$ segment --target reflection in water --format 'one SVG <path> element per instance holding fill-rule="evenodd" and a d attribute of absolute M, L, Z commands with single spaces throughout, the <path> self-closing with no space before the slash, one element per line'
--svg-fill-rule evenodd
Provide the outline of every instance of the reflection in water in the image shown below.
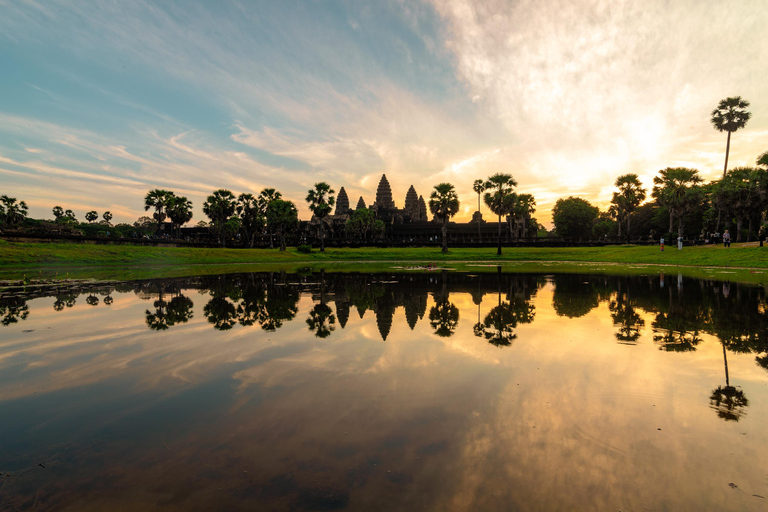
<path fill-rule="evenodd" d="M 21 320 L 26 320 L 29 314 L 29 309 L 25 299 L 19 297 L 9 297 L 0 299 L 0 325 L 7 326 L 17 323 Z"/>
<path fill-rule="evenodd" d="M 681 509 L 756 510 L 768 489 L 760 474 L 767 451 L 768 399 L 768 303 L 762 287 L 690 279 L 664 286 L 658 276 L 591 276 L 485 273 L 341 274 L 305 271 L 297 274 L 255 273 L 136 282 L 57 290 L 46 300 L 46 290 L 0 299 L 0 415 L 4 418 L 0 447 L 0 509 L 114 509 L 119 501 L 125 509 L 330 510 L 550 510 Z M 725 383 L 716 387 L 712 377 L 724 370 Z M 736 497 L 728 482 L 750 491 Z M 677 471 L 684 460 L 689 471 Z"/>

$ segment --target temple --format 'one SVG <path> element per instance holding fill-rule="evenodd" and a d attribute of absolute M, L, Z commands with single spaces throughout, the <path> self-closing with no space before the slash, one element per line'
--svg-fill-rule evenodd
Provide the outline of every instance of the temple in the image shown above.
<path fill-rule="evenodd" d="M 402 203 L 402 208 L 398 208 L 389 181 L 384 173 L 377 186 L 374 200 L 368 204 L 361 195 L 354 209 L 351 208 L 347 190 L 342 186 L 338 191 L 334 213 L 323 219 L 327 242 L 349 242 L 355 239 L 346 229 L 347 223 L 357 210 L 368 209 L 374 213 L 375 219 L 383 223 L 383 230 L 357 235 L 357 242 L 409 243 L 420 244 L 437 242 L 440 235 L 440 224 L 429 216 L 426 202 L 423 195 L 419 195 L 412 184 L 408 189 Z M 486 222 L 479 211 L 475 211 L 470 222 L 461 223 L 449 222 L 447 231 L 452 242 L 473 244 L 494 241 L 498 238 L 499 222 Z M 531 235 L 531 231 L 538 227 L 528 219 L 515 219 L 510 216 L 502 220 L 502 234 L 507 240 L 523 238 Z M 319 236 L 320 220 L 313 216 L 309 222 L 304 224 L 304 232 L 311 237 Z"/>

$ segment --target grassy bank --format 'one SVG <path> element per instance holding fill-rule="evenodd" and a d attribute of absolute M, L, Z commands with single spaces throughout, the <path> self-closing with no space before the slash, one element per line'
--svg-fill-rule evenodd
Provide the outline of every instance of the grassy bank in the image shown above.
<path fill-rule="evenodd" d="M 143 246 L 54 243 L 21 243 L 0 241 L 0 279 L 19 279 L 24 276 L 96 278 L 111 279 L 173 276 L 227 272 L 255 269 L 263 270 L 299 268 L 303 266 L 322 266 L 340 270 L 349 269 L 370 271 L 392 269 L 396 262 L 421 264 L 430 263 L 457 268 L 482 270 L 484 265 L 499 264 L 521 268 L 531 266 L 528 262 L 539 262 L 535 267 L 547 271 L 602 267 L 609 263 L 614 270 L 628 271 L 634 265 L 661 265 L 665 267 L 685 267 L 685 274 L 691 274 L 697 268 L 706 274 L 713 272 L 733 272 L 735 267 L 746 269 L 752 280 L 761 280 L 765 274 L 756 269 L 768 269 L 768 247 L 760 248 L 753 244 L 735 245 L 731 248 L 709 246 L 687 247 L 681 251 L 668 247 L 663 253 L 656 246 L 625 246 L 566 248 L 505 248 L 501 257 L 496 256 L 494 248 L 456 248 L 443 255 L 438 248 L 349 249 L 328 248 L 324 254 L 315 249 L 309 254 L 297 252 L 293 247 L 284 252 L 266 249 L 253 250 L 149 247 Z"/>

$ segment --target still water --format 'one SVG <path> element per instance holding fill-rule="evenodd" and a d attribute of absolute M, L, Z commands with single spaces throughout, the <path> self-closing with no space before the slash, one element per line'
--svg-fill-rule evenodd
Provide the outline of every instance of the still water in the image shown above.
<path fill-rule="evenodd" d="M 768 509 L 768 301 L 763 287 L 656 274 L 641 276 L 546 275 L 501 273 L 414 272 L 403 274 L 306 273 L 256 273 L 30 290 L 0 300 L 0 510 L 456 510 L 735 511 Z"/>

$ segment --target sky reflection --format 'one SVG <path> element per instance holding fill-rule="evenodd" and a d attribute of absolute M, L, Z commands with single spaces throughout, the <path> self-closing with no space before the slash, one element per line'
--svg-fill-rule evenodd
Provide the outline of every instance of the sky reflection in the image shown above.
<path fill-rule="evenodd" d="M 29 311 L 25 319 L 0 327 L 0 411 L 3 418 L 0 506 L 90 509 L 122 507 L 152 509 L 319 509 L 538 510 L 675 509 L 760 510 L 768 493 L 764 463 L 767 459 L 766 297 L 763 288 L 731 283 L 726 297 L 719 282 L 668 279 L 662 288 L 659 276 L 628 277 L 514 274 L 440 274 L 379 275 L 310 273 L 295 275 L 273 273 L 126 283 L 96 292 L 69 293 L 71 306 L 57 309 L 57 297 L 20 298 Z M 12 312 L 4 301 L 2 316 Z"/>

